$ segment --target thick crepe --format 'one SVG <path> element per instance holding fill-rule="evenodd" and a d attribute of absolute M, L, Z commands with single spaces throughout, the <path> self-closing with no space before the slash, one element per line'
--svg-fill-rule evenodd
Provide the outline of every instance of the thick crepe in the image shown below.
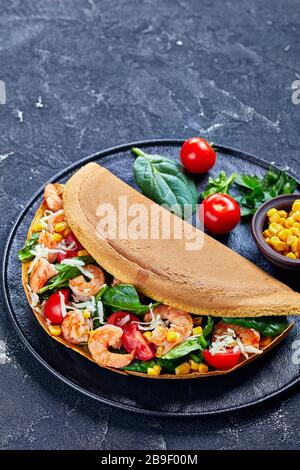
<path fill-rule="evenodd" d="M 252 263 L 206 234 L 201 234 L 204 238 L 203 248 L 197 251 L 186 250 L 186 244 L 191 242 L 189 238 L 174 239 L 173 227 L 175 216 L 177 226 L 187 224 L 174 215 L 170 215 L 171 219 L 171 239 L 141 239 L 123 238 L 117 233 L 117 238 L 107 238 L 101 235 L 97 229 L 100 217 L 96 215 L 100 205 L 108 204 L 116 210 L 117 218 L 125 216 L 119 210 L 120 196 L 127 198 L 128 207 L 134 204 L 142 204 L 150 215 L 153 204 L 163 217 L 165 210 L 122 181 L 106 169 L 95 163 L 89 163 L 74 174 L 66 184 L 64 192 L 64 207 L 67 222 L 84 247 L 104 269 L 121 281 L 135 286 L 141 292 L 151 298 L 177 308 L 196 314 L 224 317 L 253 317 L 277 315 L 300 315 L 300 295 L 262 270 Z M 149 215 L 148 225 L 150 234 L 151 220 Z M 159 234 L 159 224 L 154 230 Z"/>
<path fill-rule="evenodd" d="M 225 375 L 234 371 L 260 357 L 280 343 L 289 333 L 293 326 L 292 322 L 283 333 L 272 339 L 272 341 L 269 345 L 262 348 L 263 353 L 259 355 L 255 354 L 247 359 L 242 357 L 237 365 L 231 369 L 225 371 L 213 370 L 203 374 L 203 373 L 194 372 L 187 375 L 178 376 L 174 374 L 163 374 L 159 376 L 152 376 L 142 373 L 131 371 L 127 371 L 106 367 L 104 368 L 123 375 L 133 375 L 145 378 L 162 379 L 187 379 L 202 378 L 220 375 Z M 22 263 L 22 283 L 29 303 L 37 320 L 46 332 L 49 335 L 58 342 L 78 353 L 93 362 L 95 362 L 92 357 L 87 346 L 69 344 L 62 336 L 52 336 L 45 318 L 38 307 L 33 307 L 31 304 L 31 298 L 30 291 L 28 287 L 28 271 L 30 266 L 30 262 Z M 33 228 L 43 215 L 46 208 L 44 202 L 43 202 L 36 213 L 34 218 L 32 221 L 27 236 L 29 240 L 33 232 Z M 62 188 L 62 185 L 56 185 L 59 186 Z"/>

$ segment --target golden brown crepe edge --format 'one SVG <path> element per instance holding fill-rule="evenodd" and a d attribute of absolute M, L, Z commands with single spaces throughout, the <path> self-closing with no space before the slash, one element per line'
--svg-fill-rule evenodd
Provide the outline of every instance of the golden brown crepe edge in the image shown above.
<path fill-rule="evenodd" d="M 259 355 L 257 354 L 243 360 L 234 367 L 228 370 L 224 371 L 217 370 L 206 373 L 199 373 L 195 372 L 187 375 L 163 374 L 158 376 L 151 376 L 143 373 L 132 371 L 127 371 L 103 366 L 96 364 L 100 367 L 122 375 L 133 375 L 139 377 L 155 379 L 190 379 L 210 377 L 222 375 L 226 375 L 259 358 L 278 344 L 287 336 L 294 326 L 294 323 L 290 323 L 286 330 L 276 337 L 269 345 L 262 349 L 263 353 Z M 51 335 L 45 320 L 31 305 L 31 301 L 30 292 L 28 288 L 28 271 L 30 266 L 30 262 L 22 263 L 22 284 L 29 304 L 37 320 L 49 336 L 50 336 L 64 346 L 75 351 L 87 359 L 95 363 L 91 355 L 86 347 L 72 345 L 61 337 Z M 33 228 L 42 216 L 45 209 L 44 201 L 37 211 L 30 225 L 26 239 L 28 240 L 31 236 L 33 232 Z"/>

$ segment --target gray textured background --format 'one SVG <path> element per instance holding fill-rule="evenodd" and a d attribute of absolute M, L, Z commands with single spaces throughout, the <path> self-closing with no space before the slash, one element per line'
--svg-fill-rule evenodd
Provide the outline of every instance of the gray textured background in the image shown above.
<path fill-rule="evenodd" d="M 7 104 L 0 107 L 0 174 L 1 250 L 14 220 L 31 194 L 53 174 L 81 157 L 110 146 L 139 139 L 172 137 L 177 138 L 200 134 L 218 143 L 240 148 L 293 170 L 299 177 L 300 107 L 291 103 L 291 83 L 300 78 L 299 57 L 300 6 L 298 0 L 272 1 L 238 0 L 234 1 L 82 0 L 1 0 L 0 31 L 0 77 L 7 85 Z M 97 404 L 61 384 L 40 366 L 23 347 L 1 307 L 0 335 L 0 448 L 106 449 L 299 448 L 299 387 L 265 404 L 231 415 L 189 420 L 155 419 L 127 413 Z M 44 106 L 35 106 L 40 95 Z M 17 116 L 23 111 L 23 123 Z"/>

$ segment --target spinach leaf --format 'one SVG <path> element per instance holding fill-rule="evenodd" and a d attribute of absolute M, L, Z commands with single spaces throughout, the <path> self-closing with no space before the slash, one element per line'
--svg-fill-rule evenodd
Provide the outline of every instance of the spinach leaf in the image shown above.
<path fill-rule="evenodd" d="M 137 148 L 132 148 L 132 152 L 137 156 L 133 166 L 134 175 L 136 183 L 144 194 L 158 204 L 163 205 L 169 210 L 173 212 L 178 216 L 182 218 L 187 218 L 195 212 L 198 198 L 198 193 L 194 181 L 184 171 L 183 167 L 176 162 L 166 157 L 159 155 L 150 155 Z"/>
<path fill-rule="evenodd" d="M 256 330 L 264 336 L 268 336 L 272 337 L 280 334 L 286 329 L 288 325 L 288 320 L 284 317 L 280 318 L 278 317 L 274 318 L 270 317 L 260 317 L 256 318 L 224 318 L 222 319 L 225 323 L 239 325 L 248 328 L 252 328 Z"/>
<path fill-rule="evenodd" d="M 205 327 L 203 329 L 203 333 L 202 333 L 205 339 L 210 335 L 213 329 L 214 325 L 214 321 L 212 317 L 210 316 L 208 316 L 207 322 Z"/>
<path fill-rule="evenodd" d="M 103 304 L 111 309 L 112 311 L 121 310 L 129 311 L 137 315 L 143 315 L 149 311 L 149 306 L 141 304 L 138 294 L 134 286 L 127 284 L 121 284 L 108 288 L 104 293 L 102 299 Z M 154 303 L 153 307 L 157 306 L 160 303 Z"/>
<path fill-rule="evenodd" d="M 19 250 L 18 255 L 19 260 L 24 263 L 25 262 L 31 261 L 34 257 L 30 252 L 37 243 L 37 242 L 39 238 L 39 233 L 34 233 L 29 240 L 26 241 L 23 247 Z"/>
<path fill-rule="evenodd" d="M 197 350 L 201 350 L 205 349 L 206 345 L 206 342 L 203 336 L 204 335 L 198 336 L 200 337 L 189 339 L 187 340 L 170 350 L 168 353 L 163 356 L 163 359 L 173 360 L 176 359 L 183 357 L 192 352 Z"/>
<path fill-rule="evenodd" d="M 162 357 L 162 359 L 166 359 L 171 360 L 179 358 L 187 355 L 197 350 L 202 351 L 207 347 L 207 343 L 206 339 L 210 334 L 213 328 L 214 323 L 213 319 L 209 315 L 206 326 L 204 327 L 201 335 L 187 340 L 175 347 Z"/>
<path fill-rule="evenodd" d="M 205 190 L 201 194 L 201 198 L 204 199 L 208 196 L 212 194 L 219 193 L 224 193 L 229 194 L 229 190 L 232 185 L 234 182 L 237 175 L 234 173 L 232 174 L 227 178 L 225 171 L 221 171 L 217 177 L 215 178 L 209 177 L 207 186 Z"/>
<path fill-rule="evenodd" d="M 163 372 L 172 373 L 174 373 L 175 369 L 179 363 L 178 361 L 171 360 L 167 360 L 160 358 L 155 358 L 155 359 L 148 361 L 144 361 L 134 360 L 131 364 L 124 368 L 122 369 L 126 370 L 138 372 L 143 373 L 147 373 L 148 368 L 151 368 L 155 366 L 155 365 L 159 365 L 162 369 Z"/>
<path fill-rule="evenodd" d="M 77 267 L 66 264 L 60 263 L 62 264 L 55 264 L 55 267 L 58 272 L 58 274 L 51 278 L 44 287 L 39 290 L 39 294 L 42 294 L 48 291 L 53 291 L 65 287 L 69 286 L 69 280 L 81 275 L 81 271 Z M 80 257 L 74 257 L 73 259 L 82 261 L 86 264 L 95 264 L 95 260 L 90 256 L 84 256 Z"/>

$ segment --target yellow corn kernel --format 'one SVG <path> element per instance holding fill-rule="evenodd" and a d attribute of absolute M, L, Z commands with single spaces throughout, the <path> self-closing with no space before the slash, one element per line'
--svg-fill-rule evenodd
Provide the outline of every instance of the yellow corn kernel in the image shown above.
<path fill-rule="evenodd" d="M 274 213 L 269 219 L 270 223 L 278 223 L 280 220 L 280 215 L 278 213 Z"/>
<path fill-rule="evenodd" d="M 290 252 L 286 254 L 286 258 L 287 257 L 291 259 L 297 259 L 296 255 L 292 252 Z"/>
<path fill-rule="evenodd" d="M 175 374 L 178 375 L 185 375 L 189 374 L 191 368 L 190 367 L 189 363 L 185 362 L 179 365 L 179 366 L 175 368 Z"/>
<path fill-rule="evenodd" d="M 70 228 L 66 228 L 63 233 L 64 238 L 65 238 L 69 235 L 71 231 Z"/>
<path fill-rule="evenodd" d="M 285 229 L 285 228 L 281 230 L 277 233 L 278 238 L 282 241 L 286 241 L 288 237 L 291 233 L 289 229 Z"/>
<path fill-rule="evenodd" d="M 269 227 L 269 231 L 273 234 L 277 234 L 283 227 L 280 225 L 276 223 L 271 223 Z"/>
<path fill-rule="evenodd" d="M 288 215 L 286 211 L 284 210 L 279 210 L 278 213 L 281 218 L 287 218 Z"/>
<path fill-rule="evenodd" d="M 149 342 L 150 342 L 152 337 L 152 333 L 150 331 L 146 331 L 148 332 L 143 333 L 144 338 Z"/>
<path fill-rule="evenodd" d="M 289 235 L 286 241 L 286 243 L 288 246 L 292 246 L 293 244 L 297 239 L 297 237 L 296 236 L 291 234 L 292 235 Z"/>
<path fill-rule="evenodd" d="M 153 366 L 152 368 L 148 368 L 147 370 L 147 374 L 151 376 L 159 376 L 161 372 L 161 367 L 157 365 Z"/>
<path fill-rule="evenodd" d="M 284 226 L 287 228 L 289 228 L 293 226 L 294 225 L 294 221 L 292 217 L 289 216 L 286 220 L 285 218 L 285 221 Z"/>
<path fill-rule="evenodd" d="M 51 335 L 56 336 L 60 336 L 61 334 L 61 327 L 58 325 L 49 325 L 49 331 Z"/>
<path fill-rule="evenodd" d="M 59 233 L 63 233 L 68 227 L 68 224 L 67 223 L 63 221 L 64 222 L 59 222 L 54 225 L 54 227 L 55 231 Z"/>
<path fill-rule="evenodd" d="M 203 373 L 208 373 L 209 370 L 207 364 L 203 363 L 199 363 L 201 364 L 198 364 L 198 372 Z"/>
<path fill-rule="evenodd" d="M 269 336 L 264 336 L 266 337 L 262 337 L 260 341 L 260 348 L 263 348 L 267 346 L 272 342 L 272 338 Z"/>
<path fill-rule="evenodd" d="M 276 208 L 272 208 L 267 212 L 267 216 L 270 217 L 275 214 L 277 213 L 277 209 Z"/>
<path fill-rule="evenodd" d="M 281 217 L 278 222 L 280 225 L 284 226 L 285 221 L 286 219 L 282 217 Z"/>
<path fill-rule="evenodd" d="M 299 239 L 298 239 L 291 245 L 292 251 L 292 252 L 296 253 L 298 251 L 299 247 Z"/>
<path fill-rule="evenodd" d="M 270 243 L 273 247 L 274 243 L 281 241 L 280 240 L 278 237 L 279 236 L 272 236 L 270 240 Z"/>
<path fill-rule="evenodd" d="M 200 364 L 198 364 L 194 361 L 193 360 L 189 360 L 189 364 L 192 371 L 198 371 L 198 365 Z"/>
<path fill-rule="evenodd" d="M 292 227 L 289 229 L 291 233 L 292 234 L 299 237 L 300 233 L 300 229 L 293 227 Z"/>
<path fill-rule="evenodd" d="M 174 331 L 168 331 L 166 338 L 168 342 L 175 342 L 179 340 L 180 338 L 180 334 L 178 332 Z"/>
<path fill-rule="evenodd" d="M 300 210 L 297 210 L 297 211 L 293 213 L 292 217 L 294 221 L 299 222 L 300 222 Z"/>
<path fill-rule="evenodd" d="M 62 235 L 58 233 L 54 233 L 53 236 L 53 240 L 54 240 L 59 243 L 60 242 L 63 240 L 63 236 Z"/>
<path fill-rule="evenodd" d="M 272 234 L 269 229 L 265 229 L 267 230 L 264 230 L 263 234 L 265 238 L 269 238 L 273 235 Z"/>
<path fill-rule="evenodd" d="M 84 318 L 88 319 L 89 317 L 90 319 L 91 314 L 90 313 L 86 308 L 85 310 L 84 308 L 83 313 Z"/>
<path fill-rule="evenodd" d="M 194 326 L 198 326 L 202 324 L 202 322 L 203 318 L 201 316 L 197 316 L 193 318 L 193 324 Z"/>
<path fill-rule="evenodd" d="M 270 238 L 266 238 L 265 241 L 268 245 L 272 246 L 272 243 Z"/>
<path fill-rule="evenodd" d="M 298 222 L 294 222 L 293 227 L 297 229 L 300 229 L 300 223 Z"/>
<path fill-rule="evenodd" d="M 85 250 L 79 250 L 78 253 L 79 258 L 81 256 L 89 256 L 89 253 Z"/>
<path fill-rule="evenodd" d="M 194 327 L 192 331 L 193 331 L 193 335 L 201 335 L 203 331 L 202 327 L 200 326 L 196 326 L 198 327 Z"/>
<path fill-rule="evenodd" d="M 156 351 L 156 357 L 160 358 L 163 354 L 163 349 L 165 349 L 161 346 L 159 346 Z"/>
<path fill-rule="evenodd" d="M 293 204 L 292 207 L 292 211 L 299 211 L 300 209 L 300 199 L 296 199 Z"/>
<path fill-rule="evenodd" d="M 274 249 L 279 252 L 282 252 L 286 250 L 286 246 L 285 242 L 281 241 L 275 241 L 273 244 Z"/>
<path fill-rule="evenodd" d="M 38 222 L 38 223 L 35 224 L 33 228 L 33 232 L 36 232 L 34 233 L 42 231 L 44 228 L 42 224 Z"/>

